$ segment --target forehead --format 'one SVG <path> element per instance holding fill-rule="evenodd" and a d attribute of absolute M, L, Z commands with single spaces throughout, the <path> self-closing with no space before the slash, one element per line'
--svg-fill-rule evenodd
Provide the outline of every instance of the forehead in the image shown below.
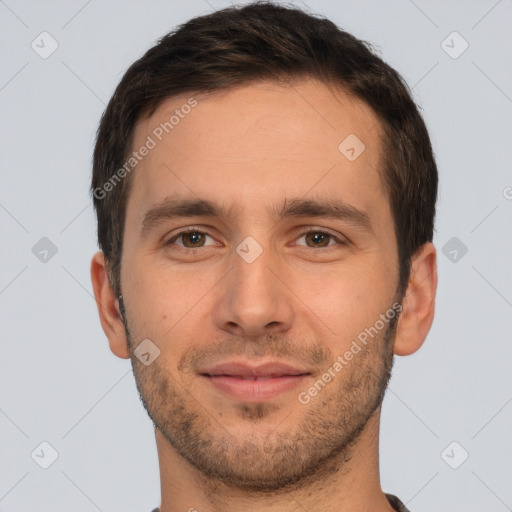
<path fill-rule="evenodd" d="M 313 79 L 287 85 L 271 82 L 257 82 L 213 93 L 183 95 L 165 99 L 150 117 L 140 120 L 136 125 L 132 150 L 136 151 L 144 146 L 151 147 L 136 165 L 129 201 L 139 211 L 174 194 L 185 197 L 209 197 L 223 204 L 235 213 L 260 210 L 261 203 L 281 204 L 284 197 L 328 196 L 332 199 L 340 197 L 362 209 L 375 210 L 378 201 L 385 201 L 380 180 L 381 125 L 376 115 L 368 105 L 344 92 Z"/>

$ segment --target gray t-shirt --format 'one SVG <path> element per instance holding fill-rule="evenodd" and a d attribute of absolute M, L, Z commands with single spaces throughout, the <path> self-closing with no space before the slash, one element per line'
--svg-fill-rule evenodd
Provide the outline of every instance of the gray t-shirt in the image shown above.
<path fill-rule="evenodd" d="M 391 494 L 385 493 L 386 496 L 389 502 L 394 509 L 398 512 L 410 512 L 400 500 L 395 496 Z M 154 512 L 160 512 L 159 509 L 160 508 L 156 508 L 151 511 Z"/>

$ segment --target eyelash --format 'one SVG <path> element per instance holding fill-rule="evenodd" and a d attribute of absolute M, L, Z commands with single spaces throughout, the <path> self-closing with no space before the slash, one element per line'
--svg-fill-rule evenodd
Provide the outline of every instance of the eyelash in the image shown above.
<path fill-rule="evenodd" d="M 322 229 L 312 227 L 301 233 L 297 239 L 302 237 L 310 233 L 321 234 L 326 235 L 337 242 L 337 245 L 343 246 L 348 244 L 348 242 L 339 238 L 331 233 Z M 196 232 L 201 234 L 206 235 L 213 239 L 213 237 L 198 227 L 190 226 L 174 234 L 165 244 L 167 246 L 171 246 L 180 236 L 184 234 Z M 172 249 L 175 250 L 196 251 L 196 250 L 205 248 L 206 246 L 191 248 L 178 245 L 179 249 Z M 304 247 L 316 250 L 327 249 L 334 246 L 330 245 L 324 247 L 310 247 L 305 245 Z"/>

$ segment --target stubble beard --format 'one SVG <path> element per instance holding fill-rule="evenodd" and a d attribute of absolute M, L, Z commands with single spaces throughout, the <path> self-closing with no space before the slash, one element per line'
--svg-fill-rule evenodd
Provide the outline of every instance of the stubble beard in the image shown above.
<path fill-rule="evenodd" d="M 205 482 L 220 483 L 231 489 L 251 493 L 274 493 L 302 488 L 309 483 L 322 480 L 335 473 L 343 470 L 343 466 L 351 459 L 358 440 L 368 421 L 381 405 L 390 378 L 393 365 L 393 345 L 398 317 L 394 317 L 376 337 L 371 339 L 321 392 L 306 405 L 300 404 L 295 395 L 290 395 L 300 415 L 291 430 L 285 431 L 278 426 L 287 419 L 276 413 L 279 408 L 273 401 L 257 403 L 238 403 L 234 405 L 239 423 L 252 423 L 251 434 L 241 438 L 221 425 L 222 419 L 209 413 L 207 403 L 201 404 L 174 375 L 160 365 L 159 357 L 147 367 L 134 356 L 135 344 L 126 320 L 125 326 L 136 383 L 140 398 L 150 418 L 169 444 L 182 458 L 199 471 Z M 279 339 L 271 336 L 260 342 L 258 350 L 268 355 L 277 354 L 274 350 L 266 351 L 263 347 L 282 347 L 281 355 L 285 354 L 289 344 L 281 345 Z M 321 348 L 315 347 L 316 354 L 325 354 Z"/>

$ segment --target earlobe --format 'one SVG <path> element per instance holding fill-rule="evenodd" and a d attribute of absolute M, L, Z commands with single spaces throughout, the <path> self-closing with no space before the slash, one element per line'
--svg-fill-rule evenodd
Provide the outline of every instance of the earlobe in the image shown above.
<path fill-rule="evenodd" d="M 105 258 L 103 252 L 98 252 L 93 257 L 91 263 L 91 277 L 95 298 L 102 327 L 109 341 L 110 350 L 117 356 L 126 359 L 130 357 L 122 315 L 122 310 L 109 282 Z"/>
<path fill-rule="evenodd" d="M 437 287 L 437 261 L 436 250 L 433 244 L 429 242 L 423 245 L 413 257 L 411 264 L 411 272 L 407 289 L 402 302 L 402 311 L 399 318 L 393 352 L 397 355 L 409 355 L 419 350 L 425 340 L 433 322 L 435 307 L 435 299 Z"/>

